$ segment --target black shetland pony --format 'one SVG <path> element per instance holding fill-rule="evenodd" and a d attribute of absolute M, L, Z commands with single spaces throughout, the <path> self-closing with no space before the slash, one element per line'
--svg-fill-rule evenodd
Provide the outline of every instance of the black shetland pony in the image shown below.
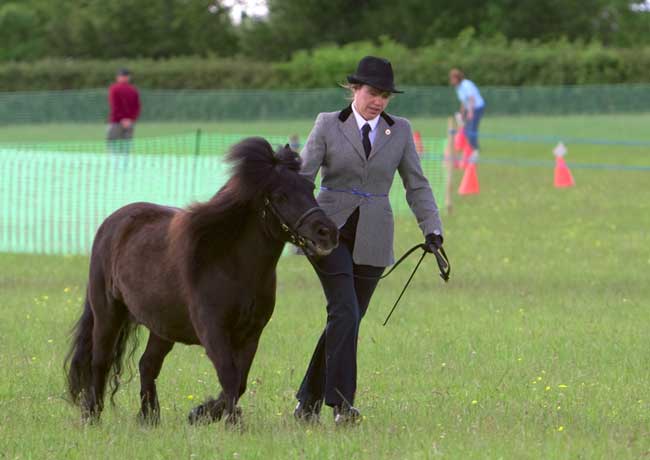
<path fill-rule="evenodd" d="M 73 402 L 79 404 L 84 420 L 97 420 L 102 410 L 106 383 L 111 378 L 112 397 L 117 391 L 124 353 L 133 329 L 143 324 L 150 332 L 146 348 L 139 362 L 141 407 L 139 417 L 143 422 L 158 423 L 160 414 L 155 382 L 165 358 L 176 342 L 202 345 L 215 368 L 222 390 L 219 396 L 194 408 L 189 415 L 190 422 L 219 420 L 225 413 L 227 423 L 237 423 L 241 415 L 236 403 L 246 389 L 247 378 L 262 332 L 274 309 L 276 289 L 276 267 L 285 242 L 291 241 L 311 255 L 326 255 L 337 246 L 338 230 L 318 206 L 313 196 L 313 184 L 299 175 L 300 158 L 286 146 L 275 153 L 267 141 L 261 138 L 248 138 L 233 147 L 227 157 L 234 167 L 232 176 L 225 186 L 208 202 L 195 204 L 184 210 L 147 203 L 134 203 L 117 210 L 102 223 L 95 237 L 90 262 L 88 287 L 82 315 L 74 329 L 74 339 L 66 361 L 68 391 Z"/>

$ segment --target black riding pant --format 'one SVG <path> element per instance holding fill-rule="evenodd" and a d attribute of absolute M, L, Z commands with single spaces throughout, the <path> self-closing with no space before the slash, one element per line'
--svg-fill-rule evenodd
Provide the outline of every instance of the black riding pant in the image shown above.
<path fill-rule="evenodd" d="M 317 261 L 318 268 L 324 272 L 335 273 L 331 275 L 321 273 L 317 270 L 327 301 L 327 324 L 318 342 L 297 395 L 298 400 L 310 405 L 323 402 L 329 406 L 353 405 L 357 384 L 357 345 L 360 323 L 367 310 L 372 295 L 378 283 L 377 279 L 369 280 L 354 277 L 353 275 L 377 278 L 383 273 L 385 267 L 377 267 L 355 264 L 352 257 L 357 216 L 353 215 L 341 230 L 340 245 L 329 255 Z"/>

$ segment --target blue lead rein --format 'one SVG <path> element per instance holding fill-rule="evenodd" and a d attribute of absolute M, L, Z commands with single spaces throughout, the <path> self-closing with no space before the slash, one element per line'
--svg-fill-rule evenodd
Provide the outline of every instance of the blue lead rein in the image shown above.
<path fill-rule="evenodd" d="M 370 199 L 378 197 L 388 197 L 388 194 L 376 194 L 367 192 L 353 188 L 354 189 L 336 189 L 324 186 L 319 187 L 323 191 L 327 191 L 343 193 L 348 193 L 354 195 L 360 196 L 365 198 Z"/>

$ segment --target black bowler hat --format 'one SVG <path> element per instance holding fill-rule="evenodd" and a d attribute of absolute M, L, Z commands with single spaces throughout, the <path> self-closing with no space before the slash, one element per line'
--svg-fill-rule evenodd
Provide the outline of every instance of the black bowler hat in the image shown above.
<path fill-rule="evenodd" d="M 391 64 L 387 59 L 370 56 L 366 56 L 359 61 L 355 74 L 347 76 L 348 82 L 352 84 L 365 84 L 371 86 L 380 90 L 395 93 L 403 93 L 403 91 L 397 90 L 394 86 L 394 81 L 393 72 Z"/>

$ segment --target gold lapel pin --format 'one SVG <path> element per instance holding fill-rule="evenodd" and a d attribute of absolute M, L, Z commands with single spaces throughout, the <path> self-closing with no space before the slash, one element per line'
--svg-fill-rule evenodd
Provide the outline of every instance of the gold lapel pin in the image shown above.
<path fill-rule="evenodd" d="M 391 130 L 390 129 L 386 129 L 385 132 L 386 135 L 390 135 L 391 134 Z"/>

